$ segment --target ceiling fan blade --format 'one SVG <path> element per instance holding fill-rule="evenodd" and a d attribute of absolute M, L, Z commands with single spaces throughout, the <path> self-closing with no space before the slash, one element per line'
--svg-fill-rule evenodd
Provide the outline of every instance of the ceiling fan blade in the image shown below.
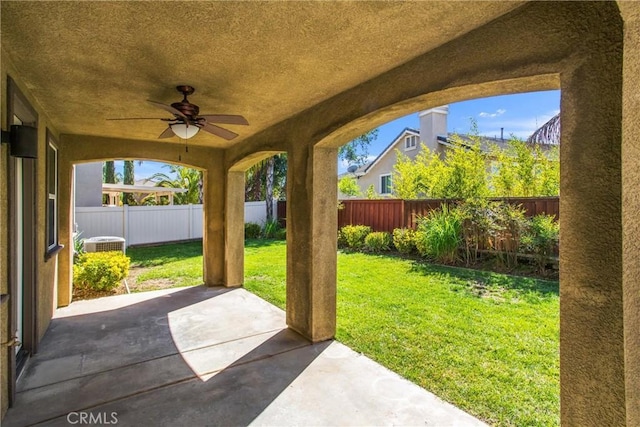
<path fill-rule="evenodd" d="M 131 120 L 172 120 L 174 119 L 158 118 L 149 118 L 145 117 L 145 118 L 140 117 L 137 117 L 133 118 L 108 118 L 105 120 L 112 121 Z"/>
<path fill-rule="evenodd" d="M 167 127 L 167 129 L 160 134 L 158 138 L 160 139 L 167 138 L 171 137 L 175 135 L 171 128 L 172 127 Z"/>
<path fill-rule="evenodd" d="M 176 109 L 171 106 L 154 101 L 150 100 L 146 100 L 153 105 L 163 109 L 173 114 L 178 117 L 180 117 L 184 119 L 188 119 L 182 112 Z"/>
<path fill-rule="evenodd" d="M 201 115 L 197 117 L 201 118 L 205 118 L 206 121 L 212 123 L 228 124 L 241 125 L 249 125 L 248 121 L 244 117 L 240 115 L 233 115 L 216 114 L 212 115 Z"/>
<path fill-rule="evenodd" d="M 209 123 L 204 123 L 201 127 L 201 129 L 215 135 L 227 140 L 231 140 L 238 136 L 238 134 L 228 130 Z"/>

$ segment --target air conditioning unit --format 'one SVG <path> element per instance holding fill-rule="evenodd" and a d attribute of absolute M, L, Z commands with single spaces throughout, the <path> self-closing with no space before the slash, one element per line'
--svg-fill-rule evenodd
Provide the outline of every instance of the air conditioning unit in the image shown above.
<path fill-rule="evenodd" d="M 85 252 L 95 252 L 118 251 L 125 253 L 126 251 L 125 239 L 120 237 L 112 236 L 99 236 L 86 239 L 84 239 L 84 248 Z"/>

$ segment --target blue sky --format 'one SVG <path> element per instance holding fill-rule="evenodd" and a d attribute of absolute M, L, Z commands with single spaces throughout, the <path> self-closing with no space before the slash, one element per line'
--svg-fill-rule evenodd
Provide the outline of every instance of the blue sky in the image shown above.
<path fill-rule="evenodd" d="M 514 135 L 520 138 L 525 139 L 539 127 L 560 111 L 560 90 L 535 92 L 478 99 L 455 103 L 449 105 L 448 132 L 468 133 L 470 129 L 470 119 L 476 120 L 480 134 L 487 136 L 500 136 L 500 128 L 504 128 L 504 136 Z M 406 127 L 419 128 L 418 112 L 417 112 L 388 123 L 379 127 L 378 139 L 369 148 L 369 158 L 374 158 Z M 163 168 L 161 163 L 145 161 L 140 165 L 135 164 L 135 172 L 136 180 L 149 177 L 157 172 L 168 173 L 168 168 Z M 347 165 L 339 161 L 339 173 L 346 171 Z M 122 162 L 116 162 L 116 169 L 122 174 Z"/>

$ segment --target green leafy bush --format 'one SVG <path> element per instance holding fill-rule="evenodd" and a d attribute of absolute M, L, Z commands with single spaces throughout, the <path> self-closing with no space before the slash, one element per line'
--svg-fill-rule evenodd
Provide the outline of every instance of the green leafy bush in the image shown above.
<path fill-rule="evenodd" d="M 245 239 L 255 239 L 260 237 L 261 233 L 261 227 L 258 223 L 245 223 Z"/>
<path fill-rule="evenodd" d="M 281 228 L 276 231 L 275 236 L 274 238 L 278 240 L 286 240 L 286 230 L 285 228 Z"/>
<path fill-rule="evenodd" d="M 390 233 L 384 232 L 372 232 L 365 237 L 365 250 L 372 252 L 379 252 L 391 250 L 390 249 L 392 241 Z"/>
<path fill-rule="evenodd" d="M 495 216 L 493 232 L 493 247 L 497 252 L 499 260 L 509 268 L 517 266 L 517 255 L 520 248 L 520 240 L 527 227 L 528 220 L 525 216 L 525 210 L 519 205 L 514 205 L 507 203 L 496 203 L 492 205 L 492 211 Z"/>
<path fill-rule="evenodd" d="M 338 239 L 345 243 L 344 244 L 347 248 L 358 250 L 364 248 L 366 236 L 372 232 L 371 228 L 369 226 L 361 225 L 348 225 L 343 227 L 340 231 L 341 237 Z"/>
<path fill-rule="evenodd" d="M 86 253 L 79 255 L 78 259 L 74 267 L 74 285 L 79 289 L 89 289 L 99 291 L 110 291 L 117 287 L 123 279 L 127 277 L 129 271 L 130 259 L 124 254 L 120 252 L 95 252 L 93 253 Z"/>
<path fill-rule="evenodd" d="M 553 216 L 545 215 L 537 215 L 531 219 L 528 229 L 524 234 L 520 241 L 521 247 L 524 251 L 535 255 L 536 264 L 540 273 L 544 273 L 550 258 L 553 253 L 555 248 L 559 241 L 559 226 Z"/>
<path fill-rule="evenodd" d="M 421 255 L 432 258 L 439 262 L 447 264 L 451 264 L 455 262 L 457 258 L 458 248 L 461 242 L 462 230 L 461 221 L 457 212 L 444 205 L 440 209 L 432 211 L 425 217 L 418 218 L 418 232 L 422 234 L 416 233 L 416 247 Z"/>
<path fill-rule="evenodd" d="M 476 263 L 480 257 L 481 250 L 491 249 L 496 228 L 495 219 L 495 214 L 492 208 L 494 204 L 488 203 L 486 199 L 469 199 L 463 203 L 459 204 L 457 208 L 460 216 L 462 228 L 462 238 L 464 250 L 463 255 L 466 264 L 469 265 Z"/>
<path fill-rule="evenodd" d="M 395 247 L 400 253 L 405 254 L 410 254 L 416 250 L 414 239 L 415 231 L 411 229 L 405 228 L 399 228 L 393 230 L 393 243 Z"/>
<path fill-rule="evenodd" d="M 413 241 L 417 251 L 422 257 L 427 257 L 429 253 L 427 237 L 424 231 L 417 230 L 414 233 Z"/>

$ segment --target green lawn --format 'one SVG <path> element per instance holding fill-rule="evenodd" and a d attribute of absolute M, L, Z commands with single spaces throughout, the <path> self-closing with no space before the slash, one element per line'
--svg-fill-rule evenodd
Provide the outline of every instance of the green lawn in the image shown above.
<path fill-rule="evenodd" d="M 559 425 L 559 308 L 558 283 L 456 268 L 440 267 L 387 255 L 373 255 L 339 252 L 338 257 L 338 316 L 337 339 L 357 351 L 363 353 L 442 398 L 492 424 L 522 426 Z M 282 308 L 285 304 L 285 243 L 277 241 L 247 241 L 245 254 L 245 288 Z M 181 271 L 189 276 L 182 284 L 198 283 L 201 273 L 201 247 L 197 243 L 150 248 L 131 249 L 132 264 L 160 265 L 170 277 L 180 280 Z M 154 266 L 147 274 L 157 277 Z"/>

